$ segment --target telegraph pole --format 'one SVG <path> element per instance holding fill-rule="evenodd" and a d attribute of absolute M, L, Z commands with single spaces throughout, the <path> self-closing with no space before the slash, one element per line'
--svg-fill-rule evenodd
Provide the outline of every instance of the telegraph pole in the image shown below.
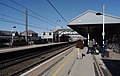
<path fill-rule="evenodd" d="M 27 43 L 28 41 L 28 11 L 26 9 L 26 37 L 25 38 Z"/>

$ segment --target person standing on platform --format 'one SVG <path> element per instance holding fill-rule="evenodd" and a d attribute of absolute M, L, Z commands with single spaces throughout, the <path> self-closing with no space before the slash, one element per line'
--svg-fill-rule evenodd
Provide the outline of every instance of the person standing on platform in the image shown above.
<path fill-rule="evenodd" d="M 83 41 L 79 39 L 78 41 L 77 39 L 76 46 L 77 52 L 78 52 L 77 56 L 78 60 L 80 58 L 82 58 L 82 50 L 84 47 Z"/>
<path fill-rule="evenodd" d="M 93 51 L 92 49 L 92 54 L 94 54 L 96 49 L 96 42 L 93 38 L 93 49 L 92 47 Z"/>
<path fill-rule="evenodd" d="M 88 44 L 88 49 L 87 53 L 88 55 L 91 51 L 92 54 L 93 50 L 93 41 L 91 39 Z"/>

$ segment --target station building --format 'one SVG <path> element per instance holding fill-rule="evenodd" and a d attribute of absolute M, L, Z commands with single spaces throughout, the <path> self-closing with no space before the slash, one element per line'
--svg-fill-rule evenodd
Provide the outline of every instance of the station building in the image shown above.
<path fill-rule="evenodd" d="M 99 15 L 97 15 L 98 12 L 90 10 L 87 11 L 72 19 L 71 19 L 67 25 L 68 26 L 73 29 L 73 30 L 77 32 L 81 35 L 87 38 L 88 39 L 94 39 L 102 46 L 103 37 L 102 39 L 103 24 L 103 14 Z M 118 17 L 106 14 L 104 16 L 105 22 L 104 20 L 105 26 L 105 40 L 103 41 L 107 41 L 106 40 L 110 43 L 120 43 L 120 18 Z"/>

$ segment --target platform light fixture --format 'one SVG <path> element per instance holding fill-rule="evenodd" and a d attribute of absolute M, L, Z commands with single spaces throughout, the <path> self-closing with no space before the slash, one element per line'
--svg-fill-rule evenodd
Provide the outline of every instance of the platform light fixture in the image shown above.
<path fill-rule="evenodd" d="M 103 25 L 103 29 L 102 32 L 103 40 L 102 53 L 102 57 L 104 57 L 105 45 L 105 5 L 103 5 L 102 12 L 104 13 L 96 13 L 96 15 L 102 15 L 103 19 L 102 17 L 103 22 L 102 20 L 103 24 L 102 22 Z"/>

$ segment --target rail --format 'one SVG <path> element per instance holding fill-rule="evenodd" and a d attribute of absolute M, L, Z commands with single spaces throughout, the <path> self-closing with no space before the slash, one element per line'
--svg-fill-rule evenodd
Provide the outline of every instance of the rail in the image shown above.
<path fill-rule="evenodd" d="M 97 60 L 96 59 L 94 55 L 93 56 L 94 62 L 97 74 L 97 76 L 105 76 L 99 65 Z"/>
<path fill-rule="evenodd" d="M 49 49 L 47 52 L 45 52 L 38 54 L 34 55 L 36 54 L 30 56 L 26 56 L 21 58 L 20 57 L 17 59 L 3 63 L 2 62 L 3 65 L 1 66 L 5 66 L 1 68 L 0 71 L 0 76 L 6 76 L 15 75 L 19 75 L 24 72 L 30 69 L 31 68 L 35 67 L 36 66 L 42 62 L 43 62 L 52 57 L 66 50 L 67 49 L 68 49 L 74 45 L 68 44 L 65 45 L 64 46 L 62 45 L 61 47 L 53 48 L 52 49 L 46 48 Z"/>

